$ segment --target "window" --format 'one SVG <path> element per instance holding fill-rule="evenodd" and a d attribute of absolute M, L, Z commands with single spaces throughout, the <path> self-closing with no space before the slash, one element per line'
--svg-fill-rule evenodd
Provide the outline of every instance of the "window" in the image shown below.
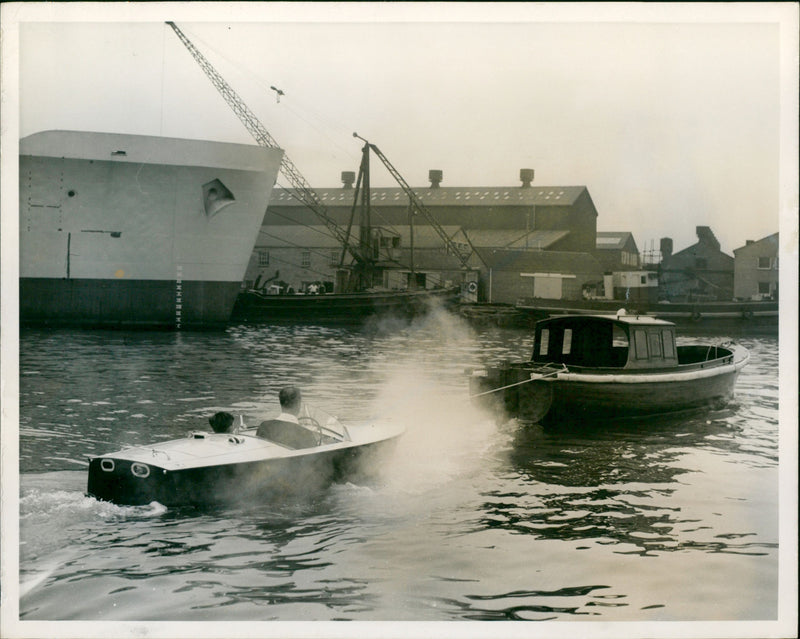
<path fill-rule="evenodd" d="M 572 333 L 572 329 L 565 329 L 564 332 L 562 346 L 562 354 L 566 355 L 571 353 L 571 349 Z"/>
<path fill-rule="evenodd" d="M 303 251 L 301 255 L 301 266 L 304 268 L 308 268 L 311 264 L 310 251 Z"/>
<path fill-rule="evenodd" d="M 634 331 L 634 339 L 636 359 L 648 359 L 647 340 L 646 332 L 642 329 L 638 329 Z"/>
<path fill-rule="evenodd" d="M 652 357 L 656 357 L 661 358 L 662 354 L 662 350 L 661 335 L 657 332 L 653 332 L 649 334 L 649 341 L 650 353 Z"/>
<path fill-rule="evenodd" d="M 640 282 L 643 286 L 644 285 L 647 283 L 647 277 L 644 275 L 643 274 L 640 278 Z"/>
<path fill-rule="evenodd" d="M 758 293 L 760 294 L 764 294 L 769 295 L 770 293 L 770 283 L 768 282 L 759 282 L 758 285 Z"/>
<path fill-rule="evenodd" d="M 771 257 L 758 257 L 758 269 L 766 270 L 771 268 Z"/>
<path fill-rule="evenodd" d="M 545 356 L 548 354 L 549 336 L 549 329 L 542 329 L 540 336 L 540 346 L 539 355 Z"/>
<path fill-rule="evenodd" d="M 269 251 L 263 250 L 258 250 L 258 266 L 269 266 Z"/>
<path fill-rule="evenodd" d="M 667 358 L 671 358 L 675 357 L 674 342 L 672 331 L 666 330 L 662 331 L 662 336 L 664 351 L 664 356 Z"/>
<path fill-rule="evenodd" d="M 624 330 L 619 326 L 615 324 L 613 327 L 612 340 L 612 347 L 621 347 L 628 348 L 629 344 L 628 337 Z"/>
<path fill-rule="evenodd" d="M 334 249 L 330 251 L 329 260 L 329 266 L 334 267 L 338 266 L 340 257 L 339 251 Z"/>

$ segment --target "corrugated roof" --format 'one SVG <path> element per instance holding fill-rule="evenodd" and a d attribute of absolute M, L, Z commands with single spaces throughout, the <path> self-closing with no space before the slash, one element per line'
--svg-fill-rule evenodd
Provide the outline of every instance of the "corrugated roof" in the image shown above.
<path fill-rule="evenodd" d="M 603 269 L 595 258 L 587 253 L 555 251 L 487 249 L 475 249 L 489 269 L 527 272 L 592 273 L 596 272 L 602 274 Z"/>
<path fill-rule="evenodd" d="M 495 206 L 526 205 L 571 206 L 586 189 L 586 186 L 548 186 L 536 187 L 532 186 L 527 188 L 517 187 L 441 187 L 434 189 L 427 187 L 413 189 L 424 204 L 440 206 Z M 341 188 L 314 189 L 323 204 L 327 206 L 352 206 L 355 190 Z M 398 187 L 371 188 L 371 202 L 375 205 L 406 205 L 408 201 L 407 195 Z M 295 198 L 291 190 L 275 188 L 270 201 L 270 206 L 306 206 Z"/>
<path fill-rule="evenodd" d="M 532 231 L 510 230 L 470 230 L 465 232 L 473 246 L 487 248 L 532 249 L 544 249 L 549 247 L 559 240 L 570 234 L 568 230 L 542 230 Z"/>

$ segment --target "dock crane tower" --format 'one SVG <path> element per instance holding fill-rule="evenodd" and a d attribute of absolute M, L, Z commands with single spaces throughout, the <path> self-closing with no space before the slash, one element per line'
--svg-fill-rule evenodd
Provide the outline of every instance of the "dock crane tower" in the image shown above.
<path fill-rule="evenodd" d="M 355 263 L 353 268 L 355 277 L 350 277 L 348 282 L 344 284 L 345 277 L 337 278 L 337 287 L 340 291 L 344 288 L 352 289 L 365 284 L 370 285 L 375 261 L 369 243 L 369 238 L 362 232 L 357 246 L 349 240 L 352 221 L 345 232 L 330 215 L 319 197 L 284 151 L 280 171 L 291 185 L 294 196 L 316 214 L 323 222 L 329 231 L 343 247 L 340 267 L 344 266 L 345 255 L 349 252 Z M 174 22 L 166 21 L 220 94 L 259 145 L 269 148 L 281 148 L 257 117 L 227 82 Z M 448 250 L 458 258 L 463 268 L 468 268 L 468 257 L 462 253 L 396 169 L 378 148 L 354 133 L 354 136 L 365 142 L 358 182 L 359 187 L 364 179 L 365 191 L 362 195 L 362 201 L 369 201 L 368 155 L 369 149 L 376 154 L 409 198 L 410 206 L 423 216 L 443 240 Z M 358 186 L 356 192 L 356 200 L 359 192 Z"/>

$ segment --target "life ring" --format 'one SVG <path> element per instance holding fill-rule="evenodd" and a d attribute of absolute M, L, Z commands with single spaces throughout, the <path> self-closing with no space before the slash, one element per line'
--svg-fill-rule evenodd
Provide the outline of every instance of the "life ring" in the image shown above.
<path fill-rule="evenodd" d="M 696 311 L 691 314 L 691 319 L 693 322 L 697 322 L 701 320 L 702 316 L 699 312 Z"/>
<path fill-rule="evenodd" d="M 472 293 L 476 293 L 478 289 L 478 285 L 476 281 L 472 281 L 468 283 L 467 288 L 468 292 Z"/>
<path fill-rule="evenodd" d="M 742 312 L 742 318 L 746 320 L 749 320 L 753 318 L 753 312 L 749 310 L 746 310 Z"/>

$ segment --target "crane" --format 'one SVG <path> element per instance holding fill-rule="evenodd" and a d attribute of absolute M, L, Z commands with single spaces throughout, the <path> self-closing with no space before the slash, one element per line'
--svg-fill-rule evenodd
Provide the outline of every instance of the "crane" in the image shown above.
<path fill-rule="evenodd" d="M 284 151 L 280 171 L 292 186 L 294 196 L 318 216 L 343 248 L 340 263 L 342 267 L 348 251 L 355 261 L 355 277 L 347 284 L 347 288 L 365 284 L 370 285 L 375 259 L 372 254 L 369 227 L 361 229 L 360 241 L 356 244 L 349 241 L 353 217 L 345 232 L 330 215 L 322 201 Z M 269 148 L 281 148 L 257 117 L 228 83 L 174 22 L 166 21 L 223 98 L 259 145 Z M 368 152 L 372 149 L 409 198 L 412 208 L 421 214 L 441 237 L 449 251 L 459 259 L 463 268 L 468 268 L 468 256 L 463 254 L 385 155 L 375 146 L 354 133 L 353 135 L 365 142 L 356 193 L 356 200 L 363 183 L 362 201 L 367 208 L 370 197 Z M 284 92 L 273 86 L 278 99 Z"/>
<path fill-rule="evenodd" d="M 363 153 L 367 153 L 369 149 L 378 157 L 409 199 L 412 209 L 421 215 L 436 232 L 444 242 L 448 252 L 452 253 L 460 261 L 462 268 L 469 268 L 469 254 L 464 254 L 448 235 L 416 193 L 408 184 L 396 168 L 376 145 L 369 142 L 354 132 L 353 136 L 365 142 Z"/>
<path fill-rule="evenodd" d="M 269 148 L 281 148 L 257 117 L 233 89 L 175 23 L 171 21 L 166 21 L 218 91 L 259 145 Z M 346 251 L 350 253 L 358 266 L 362 267 L 371 262 L 370 257 L 349 241 L 349 232 L 344 232 L 330 215 L 319 197 L 284 151 L 280 171 L 292 186 L 294 195 L 320 218 L 331 233 L 344 248 L 343 257 Z"/>

